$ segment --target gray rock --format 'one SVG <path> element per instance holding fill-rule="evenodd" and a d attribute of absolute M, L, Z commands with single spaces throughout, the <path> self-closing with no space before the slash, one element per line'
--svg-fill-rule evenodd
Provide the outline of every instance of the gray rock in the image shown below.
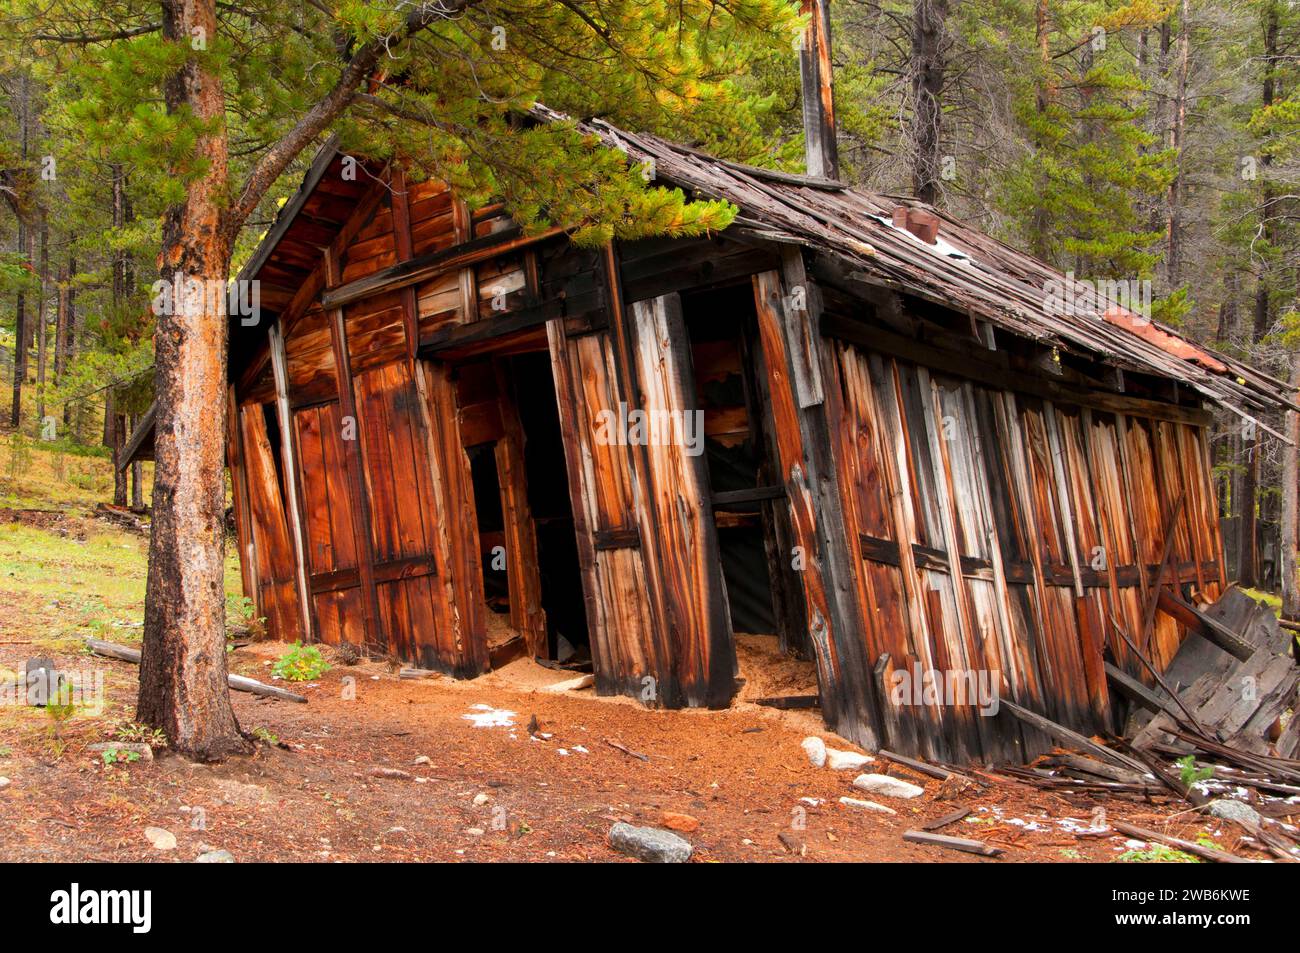
<path fill-rule="evenodd" d="M 222 849 L 217 849 L 203 852 L 196 858 L 195 863 L 211 864 L 220 863 L 235 863 L 236 861 L 233 855 L 228 850 Z"/>
<path fill-rule="evenodd" d="M 57 692 L 64 678 L 57 670 L 53 661 L 47 658 L 34 658 L 28 660 L 25 665 L 26 702 L 29 706 L 44 707 Z"/>
<path fill-rule="evenodd" d="M 177 846 L 177 841 L 175 835 L 166 829 L 155 827 L 145 827 L 144 835 L 154 848 L 161 851 L 175 850 Z"/>
<path fill-rule="evenodd" d="M 804 739 L 801 744 L 802 749 L 808 757 L 813 766 L 820 768 L 826 766 L 827 748 L 821 738 L 810 736 Z"/>
<path fill-rule="evenodd" d="M 1253 808 L 1241 801 L 1230 799 L 1219 799 L 1212 802 L 1209 807 L 1210 814 L 1218 818 L 1254 825 L 1259 825 L 1262 819 L 1260 814 Z"/>
<path fill-rule="evenodd" d="M 637 827 L 621 822 L 616 822 L 609 832 L 609 843 L 615 850 L 648 863 L 684 863 L 692 857 L 693 847 L 689 842 L 673 833 L 655 828 Z"/>
<path fill-rule="evenodd" d="M 885 775 L 875 774 L 860 774 L 853 782 L 854 787 L 863 791 L 889 797 L 904 798 L 914 798 L 924 794 L 924 789 L 908 782 Z"/>

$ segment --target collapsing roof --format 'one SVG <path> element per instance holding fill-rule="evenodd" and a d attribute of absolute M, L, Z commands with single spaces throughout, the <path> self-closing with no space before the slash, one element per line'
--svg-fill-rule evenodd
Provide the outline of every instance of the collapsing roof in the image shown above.
<path fill-rule="evenodd" d="M 829 180 L 774 172 L 719 159 L 653 135 L 631 133 L 598 119 L 579 123 L 579 128 L 628 153 L 637 162 L 651 161 L 656 179 L 677 185 L 696 196 L 729 201 L 740 209 L 732 227 L 738 234 L 802 246 L 834 256 L 867 281 L 923 298 L 985 321 L 1008 332 L 1064 351 L 1089 354 L 1115 367 L 1182 381 L 1211 401 L 1248 418 L 1293 407 L 1289 385 L 1232 358 L 1201 347 L 1170 328 L 1126 310 L 1087 284 L 911 198 L 902 201 L 939 217 L 941 241 L 931 245 L 891 222 L 900 201 Z M 539 105 L 533 114 L 544 121 L 564 120 L 560 114 Z M 1089 306 L 1101 296 L 1103 308 Z"/>

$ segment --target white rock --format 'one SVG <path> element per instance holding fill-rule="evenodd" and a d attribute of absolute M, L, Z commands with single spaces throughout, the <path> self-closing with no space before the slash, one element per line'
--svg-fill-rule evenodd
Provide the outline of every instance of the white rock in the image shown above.
<path fill-rule="evenodd" d="M 486 832 L 481 828 L 472 827 L 466 829 L 466 833 L 472 836 L 481 836 Z"/>
<path fill-rule="evenodd" d="M 812 765 L 819 768 L 825 766 L 827 755 L 827 749 L 821 738 L 810 736 L 803 740 L 801 747 L 808 757 Z"/>
<path fill-rule="evenodd" d="M 420 755 L 414 759 L 413 764 L 416 765 L 426 765 L 432 763 L 430 757 L 426 755 Z"/>
<path fill-rule="evenodd" d="M 0 776 L 0 791 L 7 787 L 12 783 L 10 779 L 6 777 Z"/>
<path fill-rule="evenodd" d="M 576 678 L 557 683 L 547 687 L 546 691 L 553 693 L 562 693 L 568 691 L 577 691 L 593 686 L 595 679 L 594 674 L 586 674 Z"/>
<path fill-rule="evenodd" d="M 826 767 L 835 770 L 858 770 L 869 764 L 875 760 L 871 756 L 845 751 L 841 751 L 826 747 Z"/>
<path fill-rule="evenodd" d="M 485 793 L 479 793 L 474 797 L 472 802 L 475 807 L 480 807 L 491 801 L 491 796 Z"/>
<path fill-rule="evenodd" d="M 878 794 L 884 796 L 910 799 L 920 796 L 925 792 L 923 788 L 905 781 L 884 775 L 876 774 L 860 774 L 852 783 L 855 788 L 870 793 Z"/>
<path fill-rule="evenodd" d="M 839 798 L 839 802 L 844 806 L 875 813 L 893 815 L 898 812 L 888 807 L 869 800 L 858 799 L 845 796 Z"/>
<path fill-rule="evenodd" d="M 168 830 L 156 827 L 145 827 L 144 834 L 154 848 L 161 851 L 174 850 L 177 846 L 175 835 Z"/>

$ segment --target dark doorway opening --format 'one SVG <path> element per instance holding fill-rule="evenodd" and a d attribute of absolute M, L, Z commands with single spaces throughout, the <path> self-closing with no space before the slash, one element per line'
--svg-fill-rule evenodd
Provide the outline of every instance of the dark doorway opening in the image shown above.
<path fill-rule="evenodd" d="M 747 283 L 682 295 L 683 315 L 690 335 L 697 405 L 704 413 L 705 453 L 721 560 L 734 632 L 777 635 L 781 649 L 803 654 L 802 593 L 790 562 L 791 531 L 781 475 L 772 438 L 771 414 L 764 389 L 752 286 Z"/>
<path fill-rule="evenodd" d="M 539 657 L 580 666 L 590 662 L 590 642 L 564 449 L 549 352 L 532 342 L 507 337 L 493 352 L 456 365 L 459 432 L 470 464 L 481 563 L 489 649 L 503 660 L 531 651 Z"/>
<path fill-rule="evenodd" d="M 536 533 L 543 610 L 546 614 L 549 657 L 557 661 L 578 663 L 590 659 L 590 641 L 565 456 L 550 358 L 547 352 L 528 352 L 505 359 L 524 440 L 524 459 L 528 490 L 528 503 Z"/>

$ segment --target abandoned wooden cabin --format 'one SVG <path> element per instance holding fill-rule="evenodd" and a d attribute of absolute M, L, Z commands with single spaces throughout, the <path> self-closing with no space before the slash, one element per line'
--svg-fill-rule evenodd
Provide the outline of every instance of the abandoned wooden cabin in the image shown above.
<path fill-rule="evenodd" d="M 1213 404 L 1254 420 L 1288 405 L 1286 385 L 1192 343 L 929 206 L 852 189 L 836 181 L 825 2 L 818 0 L 802 60 L 811 177 L 757 170 L 595 120 L 581 126 L 688 195 L 730 200 L 740 211 L 731 227 L 708 239 L 659 239 L 577 248 L 562 230 L 525 236 L 500 205 L 471 210 L 439 181 L 409 182 L 399 165 L 359 167 L 327 145 L 239 277 L 260 282 L 260 321 L 231 320 L 228 451 L 243 588 L 276 639 L 342 644 L 470 679 L 515 643 L 534 659 L 589 652 L 599 694 L 625 693 L 659 707 L 726 707 L 737 693 L 736 632 L 770 634 L 775 649 L 812 658 L 827 726 L 864 746 L 950 761 L 1025 758 L 1047 740 L 982 697 L 991 692 L 1083 733 L 1115 727 L 1120 705 L 1108 686 L 1106 664 L 1150 683 L 1128 640 L 1163 667 L 1185 634 L 1177 618 L 1148 609 L 1163 578 L 1189 599 L 1213 600 L 1226 584 L 1208 442 Z M 142 426 L 121 462 L 149 452 L 154 431 Z"/>

